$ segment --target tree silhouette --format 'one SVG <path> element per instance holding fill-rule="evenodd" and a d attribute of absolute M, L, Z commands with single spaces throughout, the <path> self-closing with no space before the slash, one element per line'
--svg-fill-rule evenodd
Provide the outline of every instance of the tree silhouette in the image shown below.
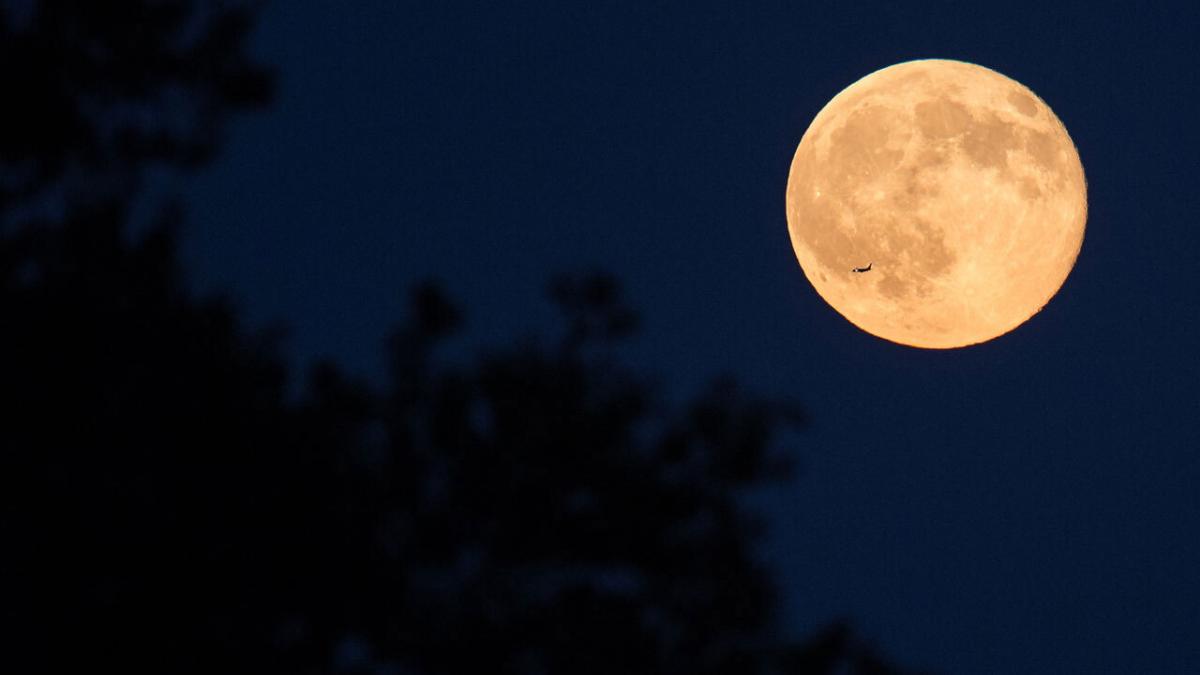
<path fill-rule="evenodd" d="M 229 2 L 125 0 L 109 4 L 44 0 L 24 13 L 0 12 L 0 44 L 6 55 L 0 73 L 31 133 L 0 132 L 0 322 L 0 465 L 4 666 L 6 672 L 301 673 L 893 673 L 840 622 L 806 642 L 795 642 L 777 625 L 775 591 L 754 550 L 762 525 L 738 500 L 745 491 L 787 475 L 786 456 L 773 440 L 775 431 L 803 420 L 789 405 L 749 396 L 724 379 L 679 408 L 660 400 L 649 381 L 619 364 L 612 347 L 638 323 L 611 278 L 598 274 L 559 278 L 549 293 L 564 315 L 561 335 L 490 348 L 468 362 L 445 360 L 438 351 L 462 329 L 461 312 L 431 283 L 413 290 L 409 315 L 387 342 L 391 367 L 381 388 L 356 381 L 328 362 L 314 366 L 298 401 L 285 396 L 287 372 L 277 354 L 278 333 L 246 331 L 227 301 L 191 295 L 173 257 L 182 208 L 164 208 L 156 225 L 134 239 L 128 225 L 139 173 L 156 162 L 189 167 L 214 153 L 226 114 L 266 100 L 270 80 L 241 51 L 254 8 Z"/>
<path fill-rule="evenodd" d="M 5 124 L 0 125 L 0 226 L 19 224 L 37 207 L 101 203 L 111 198 L 131 196 L 144 169 L 157 165 L 196 169 L 214 156 L 228 113 L 266 104 L 272 92 L 270 71 L 248 59 L 244 48 L 259 2 L 246 0 L 8 0 L 0 3 L 0 91 L 5 92 Z"/>

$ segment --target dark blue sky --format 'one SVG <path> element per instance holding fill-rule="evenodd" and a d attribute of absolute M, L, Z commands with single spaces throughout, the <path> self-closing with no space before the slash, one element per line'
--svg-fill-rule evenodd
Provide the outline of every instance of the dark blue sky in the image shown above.
<path fill-rule="evenodd" d="M 1197 113 L 1200 13 L 1196 3 L 917 3 L 505 3 L 277 1 L 264 15 L 255 51 L 281 70 L 280 95 L 271 111 L 239 122 L 218 164 L 189 183 L 193 222 L 186 234 L 186 262 L 203 289 L 231 289 L 254 324 L 281 318 L 293 327 L 288 352 L 297 363 L 328 354 L 364 374 L 382 363 L 381 340 L 402 312 L 407 289 L 417 278 L 439 277 L 468 310 L 472 339 L 485 343 L 551 325 L 541 288 L 552 273 L 600 266 L 619 275 L 646 322 L 629 356 L 683 391 L 727 370 L 752 388 L 806 402 L 814 423 L 797 441 L 804 474 L 764 498 L 774 530 L 764 549 L 782 579 L 789 622 L 802 632 L 837 614 L 851 617 L 897 661 L 950 673 L 1193 672 L 1200 661 L 1200 405 L 1197 356 Z M 985 345 L 945 353 L 904 348 L 864 334 L 832 311 L 807 283 L 792 254 L 784 216 L 784 188 L 791 156 L 809 121 L 833 94 L 873 70 L 911 58 L 956 58 L 993 68 L 1029 86 L 1053 107 L 1077 144 L 1089 184 L 1089 223 L 1078 265 L 1050 306 L 1017 331 Z"/>

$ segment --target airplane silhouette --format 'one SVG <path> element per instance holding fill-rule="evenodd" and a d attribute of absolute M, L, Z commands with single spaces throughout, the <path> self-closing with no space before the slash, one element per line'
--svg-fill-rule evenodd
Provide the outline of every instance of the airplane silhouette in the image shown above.
<path fill-rule="evenodd" d="M 866 272 L 871 270 L 873 265 L 873 261 L 865 267 L 854 268 L 851 272 L 857 273 L 861 273 Z"/>

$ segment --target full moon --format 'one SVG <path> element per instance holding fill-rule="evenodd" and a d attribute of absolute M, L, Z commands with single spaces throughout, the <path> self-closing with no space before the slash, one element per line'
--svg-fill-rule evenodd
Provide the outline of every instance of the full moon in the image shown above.
<path fill-rule="evenodd" d="M 825 301 L 852 323 L 871 334 L 904 345 L 940 349 L 966 346 L 993 339 L 1021 325 L 1050 301 L 1072 270 L 1083 240 L 1087 211 L 1086 182 L 1078 154 L 1064 126 L 1044 101 L 1020 83 L 985 67 L 952 60 L 917 60 L 894 65 L 867 75 L 840 92 L 818 113 L 803 136 L 791 164 L 786 193 L 787 220 L 793 249 L 807 278 Z"/>

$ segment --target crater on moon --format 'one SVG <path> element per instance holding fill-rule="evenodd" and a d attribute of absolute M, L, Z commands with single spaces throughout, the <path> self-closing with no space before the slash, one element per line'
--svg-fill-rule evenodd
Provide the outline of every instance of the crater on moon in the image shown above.
<path fill-rule="evenodd" d="M 983 67 L 955 61 L 925 60 L 899 64 L 868 75 L 838 94 L 818 114 L 803 137 L 793 159 L 787 187 L 787 216 L 793 247 L 804 272 L 819 294 L 850 321 L 874 335 L 905 344 L 935 348 L 957 347 L 988 340 L 1023 323 L 1049 301 L 1068 275 L 1081 245 L 1086 217 L 1086 186 L 1078 155 L 1065 129 L 1047 105 L 1019 83 Z M 872 263 L 870 272 L 850 271 Z"/>

